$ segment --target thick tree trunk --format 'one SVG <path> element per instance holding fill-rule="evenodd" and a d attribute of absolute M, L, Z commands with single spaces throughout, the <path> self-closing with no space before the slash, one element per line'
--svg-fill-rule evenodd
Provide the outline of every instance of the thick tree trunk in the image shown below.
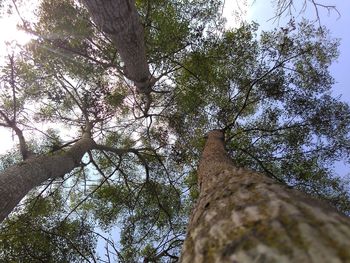
<path fill-rule="evenodd" d="M 150 93 L 154 80 L 151 76 L 146 57 L 144 38 L 144 31 L 138 14 L 136 9 L 134 0 L 84 0 L 85 5 L 89 11 L 95 23 L 101 30 L 109 35 L 116 46 L 122 59 L 125 64 L 126 74 L 127 77 L 135 82 L 135 84 L 141 93 Z"/>
<path fill-rule="evenodd" d="M 4 172 L 0 173 L 0 222 L 2 222 L 27 193 L 32 189 L 40 185 L 50 178 L 56 178 L 61 177 L 73 170 L 76 167 L 80 165 L 81 159 L 86 152 L 94 147 L 95 143 L 89 135 L 85 135 L 67 151 L 63 153 L 62 152 L 49 156 L 50 155 L 44 156 L 32 157 L 16 165 L 5 170 Z"/>
<path fill-rule="evenodd" d="M 184 244 L 180 263 L 217 262 L 244 263 L 255 262 L 282 263 L 286 262 L 325 263 L 339 263 L 350 262 L 350 221 L 348 217 L 340 214 L 331 207 L 301 193 L 281 185 L 261 174 L 234 167 L 224 148 L 223 133 L 219 131 L 213 131 L 209 134 L 199 167 L 198 173 L 200 188 L 200 196 L 192 214 L 188 229 L 187 237 Z"/>

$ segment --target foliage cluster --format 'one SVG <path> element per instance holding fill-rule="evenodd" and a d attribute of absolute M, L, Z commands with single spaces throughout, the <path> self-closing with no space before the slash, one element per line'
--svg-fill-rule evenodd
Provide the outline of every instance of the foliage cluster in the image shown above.
<path fill-rule="evenodd" d="M 43 155 L 64 152 L 80 138 L 86 123 L 93 123 L 92 138 L 106 148 L 89 151 L 82 160 L 80 167 L 61 178 L 46 183 L 31 193 L 1 226 L 0 241 L 0 262 L 104 262 L 175 262 L 179 255 L 191 206 L 198 195 L 196 169 L 205 140 L 203 135 L 212 129 L 225 129 L 227 150 L 237 165 L 262 172 L 278 181 L 327 201 L 342 212 L 350 213 L 350 197 L 346 182 L 334 175 L 334 162 L 349 161 L 350 108 L 347 104 L 332 96 L 331 89 L 334 81 L 329 72 L 329 66 L 338 56 L 338 40 L 331 39 L 327 30 L 303 21 L 297 25 L 292 21 L 285 27 L 257 35 L 258 24 L 243 24 L 237 29 L 225 29 L 220 13 L 222 2 L 218 0 L 153 1 L 137 0 L 136 4 L 144 27 L 148 61 L 153 75 L 160 78 L 153 88 L 151 107 L 146 115 L 142 109 L 144 102 L 142 97 L 122 74 L 123 65 L 111 40 L 95 26 L 80 1 L 66 0 L 60 1 L 42 0 L 37 13 L 37 22 L 25 23 L 22 27 L 33 35 L 33 40 L 16 53 L 8 56 L 1 72 L 0 103 L 0 125 L 10 128 L 18 127 L 23 133 L 31 152 Z M 13 151 L 1 157 L 1 170 L 19 162 L 20 156 Z M 96 252 L 97 243 L 104 243 L 105 255 Z"/>

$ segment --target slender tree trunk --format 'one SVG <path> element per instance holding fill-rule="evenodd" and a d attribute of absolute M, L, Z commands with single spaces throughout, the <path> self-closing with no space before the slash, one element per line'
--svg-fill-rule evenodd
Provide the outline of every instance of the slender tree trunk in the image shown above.
<path fill-rule="evenodd" d="M 119 53 L 125 65 L 125 73 L 128 78 L 134 81 L 136 86 L 141 93 L 149 93 L 154 82 L 154 78 L 151 78 L 146 56 L 144 40 L 144 31 L 137 11 L 135 5 L 135 0 L 84 0 L 85 5 L 87 8 L 97 26 L 104 32 L 109 35 L 116 46 Z"/>
<path fill-rule="evenodd" d="M 184 244 L 180 263 L 216 262 L 245 263 L 253 262 L 280 263 L 288 262 L 314 263 L 339 263 L 350 262 L 350 220 L 327 205 L 301 193 L 281 185 L 261 174 L 234 167 L 224 148 L 223 132 L 219 131 L 213 131 L 209 134 L 199 167 L 198 174 L 200 189 L 200 196 L 192 214 L 188 229 L 187 237 Z"/>
<path fill-rule="evenodd" d="M 34 157 L 32 157 L 20 163 L 5 170 L 4 172 L 0 173 L 0 222 L 2 222 L 27 193 L 32 189 L 40 185 L 48 179 L 62 177 L 71 171 L 80 164 L 81 159 L 86 152 L 95 146 L 95 142 L 91 139 L 91 135 L 89 133 L 85 133 L 81 139 L 72 146 L 69 150 L 64 153 L 60 152 L 50 156 L 49 155 Z"/>

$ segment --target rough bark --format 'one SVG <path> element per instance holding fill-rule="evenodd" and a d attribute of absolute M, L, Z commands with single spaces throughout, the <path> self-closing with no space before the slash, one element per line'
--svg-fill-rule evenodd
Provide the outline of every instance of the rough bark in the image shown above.
<path fill-rule="evenodd" d="M 87 133 L 69 149 L 69 150 L 51 155 L 32 157 L 20 163 L 5 170 L 4 172 L 0 173 L 0 222 L 2 222 L 29 191 L 45 182 L 46 180 L 61 177 L 68 173 L 78 166 L 80 165 L 81 159 L 86 152 L 94 147 L 95 143 L 91 138 L 91 134 Z"/>
<path fill-rule="evenodd" d="M 116 46 L 121 58 L 125 64 L 125 73 L 128 78 L 134 81 L 139 92 L 149 94 L 154 83 L 155 79 L 151 77 L 146 57 L 144 38 L 144 31 L 138 14 L 136 9 L 134 0 L 83 0 L 84 3 L 97 26 L 104 32 L 109 35 Z"/>
<path fill-rule="evenodd" d="M 335 263 L 350 262 L 350 223 L 349 218 L 339 213 L 327 205 L 297 191 L 290 189 L 259 173 L 237 168 L 233 165 L 224 148 L 223 133 L 219 131 L 213 131 L 209 134 L 199 167 L 198 173 L 200 188 L 200 196 L 192 214 L 188 229 L 187 237 L 184 244 L 180 263 L 217 262 L 244 263 L 255 262 L 282 263 L 286 262 L 329 263 Z"/>

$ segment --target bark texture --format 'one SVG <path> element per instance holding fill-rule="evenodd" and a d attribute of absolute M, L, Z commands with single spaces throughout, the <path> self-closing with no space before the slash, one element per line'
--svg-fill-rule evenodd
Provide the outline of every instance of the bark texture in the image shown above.
<path fill-rule="evenodd" d="M 125 73 L 128 78 L 134 81 L 136 86 L 141 93 L 148 93 L 150 92 L 155 80 L 151 76 L 146 57 L 144 38 L 144 31 L 138 14 L 136 9 L 134 0 L 83 0 L 84 3 L 97 26 L 104 32 L 109 35 L 116 46 L 121 57 L 125 65 Z"/>
<path fill-rule="evenodd" d="M 76 167 L 80 165 L 81 159 L 86 152 L 94 147 L 95 143 L 87 133 L 67 151 L 62 153 L 62 152 L 49 156 L 48 155 L 29 158 L 19 164 L 9 168 L 0 174 L 0 222 L 2 222 L 27 193 L 32 189 L 40 185 L 48 179 L 61 177 L 73 170 Z"/>
<path fill-rule="evenodd" d="M 348 218 L 327 205 L 304 194 L 281 185 L 261 174 L 235 167 L 226 153 L 224 146 L 223 133 L 219 131 L 213 131 L 209 134 L 199 167 L 198 173 L 200 188 L 200 196 L 192 214 L 188 228 L 187 237 L 184 244 L 180 263 L 217 262 L 244 263 L 254 262 L 279 263 L 295 262 L 302 263 L 339 263 L 350 262 L 350 222 Z"/>

